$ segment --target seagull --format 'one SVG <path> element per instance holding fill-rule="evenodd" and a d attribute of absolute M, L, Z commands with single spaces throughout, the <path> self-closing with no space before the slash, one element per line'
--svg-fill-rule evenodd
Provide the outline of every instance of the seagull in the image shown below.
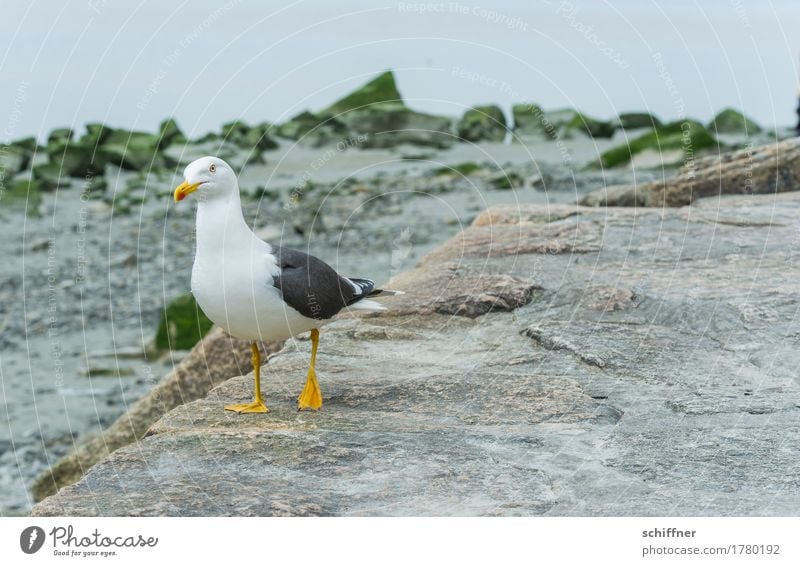
<path fill-rule="evenodd" d="M 176 204 L 193 193 L 198 201 L 196 220 L 196 250 L 191 276 L 191 291 L 200 307 L 209 319 L 235 337 L 250 340 L 254 373 L 254 400 L 250 403 L 227 405 L 223 409 L 240 413 L 267 413 L 268 409 L 261 394 L 260 381 L 261 359 L 257 341 L 280 341 L 310 331 L 312 346 L 310 364 L 305 385 L 298 399 L 298 410 L 320 410 L 323 397 L 314 371 L 319 340 L 319 328 L 342 310 L 380 311 L 386 308 L 368 297 L 402 294 L 396 291 L 376 289 L 373 280 L 342 276 L 320 259 L 297 250 L 266 243 L 256 236 L 244 220 L 236 174 L 225 160 L 209 156 L 192 161 L 184 170 L 184 182 L 173 191 Z"/>

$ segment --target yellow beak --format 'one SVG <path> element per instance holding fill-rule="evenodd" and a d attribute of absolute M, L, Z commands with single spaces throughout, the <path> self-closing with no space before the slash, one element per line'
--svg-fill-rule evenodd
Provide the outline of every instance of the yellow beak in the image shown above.
<path fill-rule="evenodd" d="M 174 200 L 176 203 L 182 200 L 187 196 L 196 190 L 203 183 L 201 182 L 193 184 L 189 184 L 185 181 L 177 187 L 174 192 Z"/>

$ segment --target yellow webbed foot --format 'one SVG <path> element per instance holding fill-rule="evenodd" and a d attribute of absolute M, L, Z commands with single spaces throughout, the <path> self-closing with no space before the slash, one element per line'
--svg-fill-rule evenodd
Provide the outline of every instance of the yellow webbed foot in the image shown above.
<path fill-rule="evenodd" d="M 270 411 L 261 400 L 256 400 L 250 403 L 246 403 L 229 405 L 224 406 L 225 410 L 236 412 L 240 414 L 255 413 L 266 413 Z"/>
<path fill-rule="evenodd" d="M 298 410 L 310 409 L 313 410 L 319 410 L 322 406 L 322 396 L 320 388 L 315 375 L 310 372 L 305 385 L 298 399 Z"/>

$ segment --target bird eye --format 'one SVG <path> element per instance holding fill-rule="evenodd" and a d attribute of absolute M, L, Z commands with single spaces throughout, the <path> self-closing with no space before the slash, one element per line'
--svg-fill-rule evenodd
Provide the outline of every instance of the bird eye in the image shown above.
<path fill-rule="evenodd" d="M 208 168 L 211 173 L 214 173 L 216 170 L 217 169 L 215 163 L 214 165 L 213 163 L 209 165 L 209 168 Z"/>

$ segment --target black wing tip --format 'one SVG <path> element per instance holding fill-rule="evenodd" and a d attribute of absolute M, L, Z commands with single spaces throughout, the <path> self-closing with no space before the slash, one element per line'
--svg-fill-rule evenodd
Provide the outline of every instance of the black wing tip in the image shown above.
<path fill-rule="evenodd" d="M 362 278 L 347 278 L 360 289 L 359 297 L 368 296 L 373 292 L 375 284 L 373 280 Z"/>

